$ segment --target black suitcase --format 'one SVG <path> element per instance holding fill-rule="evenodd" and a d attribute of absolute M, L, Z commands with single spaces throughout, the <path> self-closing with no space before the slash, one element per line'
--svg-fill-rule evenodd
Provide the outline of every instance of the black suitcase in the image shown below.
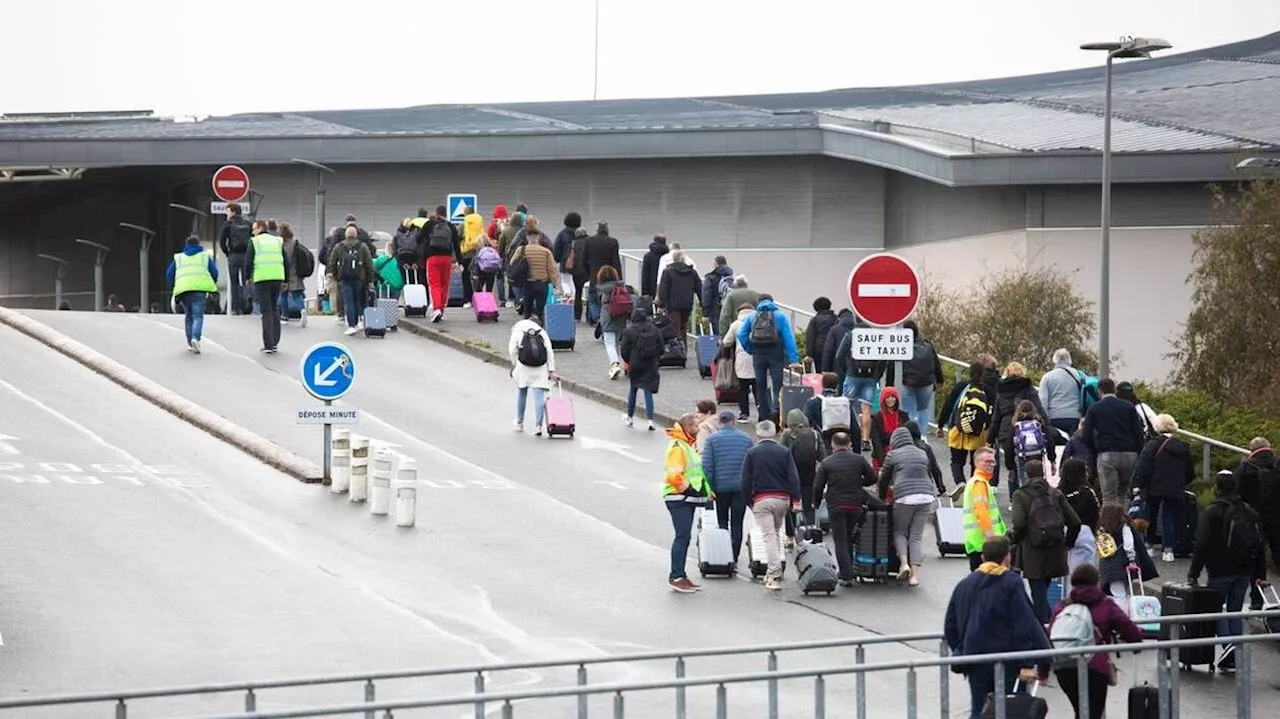
<path fill-rule="evenodd" d="M 1196 493 L 1187 490 L 1181 507 L 1182 515 L 1179 519 L 1180 524 L 1177 544 L 1173 549 L 1176 558 L 1186 558 L 1192 555 L 1195 534 L 1198 522 L 1199 510 Z"/>
<path fill-rule="evenodd" d="M 861 581 L 881 582 L 887 579 L 891 571 L 891 558 L 894 554 L 892 548 L 891 525 L 891 515 L 889 510 L 865 509 L 854 538 L 852 549 L 853 557 L 852 572 Z"/>
<path fill-rule="evenodd" d="M 679 339 L 672 339 L 666 342 L 663 354 L 659 357 L 658 366 L 661 368 L 686 368 L 687 364 L 687 356 L 684 343 Z"/>
<path fill-rule="evenodd" d="M 1025 692 L 1019 692 L 1019 686 L 1022 682 L 1016 682 L 1013 693 L 1005 695 L 1005 719 L 1046 719 L 1048 712 L 1048 705 L 1046 700 L 1036 696 L 1037 681 Z M 980 716 L 984 719 L 995 719 L 996 713 L 995 698 L 993 694 L 988 695 Z"/>
<path fill-rule="evenodd" d="M 1159 719 L 1159 691 L 1157 687 L 1153 687 L 1145 683 L 1140 686 L 1134 686 L 1129 689 L 1128 696 L 1128 719 Z"/>
<path fill-rule="evenodd" d="M 1161 592 L 1161 609 L 1163 617 L 1215 613 L 1222 610 L 1222 601 L 1214 590 L 1203 586 L 1195 586 L 1182 583 L 1165 583 Z M 1214 662 L 1214 645 L 1185 647 L 1180 650 L 1179 663 L 1183 669 L 1205 664 L 1212 669 Z M 1217 636 L 1214 621 L 1179 623 L 1179 639 L 1201 639 Z M 1171 638 L 1172 623 L 1165 623 L 1161 625 L 1160 640 L 1167 640 Z"/>

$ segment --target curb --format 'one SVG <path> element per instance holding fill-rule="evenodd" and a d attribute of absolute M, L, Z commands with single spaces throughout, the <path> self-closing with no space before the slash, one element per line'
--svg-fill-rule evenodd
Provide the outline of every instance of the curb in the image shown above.
<path fill-rule="evenodd" d="M 322 469 L 300 456 L 165 388 L 156 382 L 46 325 L 10 309 L 0 306 L 0 322 L 81 364 L 147 401 L 266 464 L 303 482 L 310 483 L 321 482 Z"/>
<path fill-rule="evenodd" d="M 472 344 L 465 340 L 452 336 L 445 330 L 436 330 L 410 322 L 401 321 L 398 327 L 409 333 L 439 343 L 486 362 L 510 369 L 514 366 L 509 357 L 497 351 Z M 626 411 L 627 401 L 625 396 L 613 394 L 569 378 L 561 376 L 560 384 L 567 390 L 593 401 L 622 411 Z M 677 418 L 655 409 L 654 419 L 656 423 L 669 426 L 676 422 Z"/>

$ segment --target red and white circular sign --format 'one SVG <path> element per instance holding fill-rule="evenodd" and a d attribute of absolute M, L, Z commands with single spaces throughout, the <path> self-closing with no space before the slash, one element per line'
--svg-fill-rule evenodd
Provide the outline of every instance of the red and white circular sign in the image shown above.
<path fill-rule="evenodd" d="M 228 165 L 220 168 L 214 173 L 212 184 L 215 196 L 225 202 L 238 202 L 244 199 L 249 194 L 249 179 L 247 173 L 240 166 Z"/>
<path fill-rule="evenodd" d="M 871 326 L 880 327 L 893 327 L 908 319 L 916 309 L 920 298 L 920 282 L 914 267 L 901 257 L 890 253 L 877 253 L 864 258 L 854 268 L 849 277 L 849 296 L 854 312 Z"/>

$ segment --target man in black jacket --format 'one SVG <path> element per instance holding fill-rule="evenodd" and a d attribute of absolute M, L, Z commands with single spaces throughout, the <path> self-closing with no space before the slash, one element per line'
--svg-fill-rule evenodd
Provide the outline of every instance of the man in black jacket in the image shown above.
<path fill-rule="evenodd" d="M 675 250 L 672 254 L 673 260 L 664 271 L 660 279 L 657 299 L 667 310 L 674 323 L 678 338 L 687 346 L 687 334 L 690 328 L 689 322 L 701 284 L 697 271 L 686 262 L 683 250 Z"/>
<path fill-rule="evenodd" d="M 700 301 L 702 309 L 701 315 L 711 324 L 711 333 L 719 338 L 722 334 L 722 330 L 727 331 L 727 326 L 721 329 L 719 321 L 722 309 L 722 297 L 732 289 L 734 272 L 723 255 L 719 255 L 714 258 L 715 266 L 703 278 Z"/>
<path fill-rule="evenodd" d="M 1251 505 L 1260 517 L 1265 541 L 1276 564 L 1280 566 L 1280 465 L 1269 440 L 1264 437 L 1254 437 L 1248 445 L 1250 453 L 1240 461 L 1233 473 L 1237 481 L 1237 491 L 1243 501 Z M 1254 592 L 1251 604 L 1252 608 L 1262 608 L 1262 598 L 1259 592 Z"/>
<path fill-rule="evenodd" d="M 655 234 L 642 263 L 640 290 L 641 295 L 656 299 L 659 278 L 658 269 L 661 258 L 669 252 L 666 235 Z"/>
<path fill-rule="evenodd" d="M 1104 503 L 1127 503 L 1129 499 L 1129 483 L 1145 441 L 1142 423 L 1135 406 L 1117 397 L 1115 379 L 1103 377 L 1098 383 L 1100 398 L 1086 413 L 1084 420 L 1085 429 L 1083 436 L 1084 442 L 1097 458 L 1098 473 Z"/>
<path fill-rule="evenodd" d="M 816 314 L 808 323 L 805 333 L 805 359 L 812 361 L 814 368 L 814 372 L 820 373 L 827 372 L 833 369 L 823 363 L 823 351 L 827 337 L 837 322 L 837 317 L 832 310 L 832 303 L 830 299 L 824 296 L 814 300 L 812 304 Z"/>
<path fill-rule="evenodd" d="M 846 586 L 852 584 L 852 547 L 854 534 L 864 508 L 883 509 L 887 506 L 864 487 L 873 486 L 878 482 L 878 477 L 866 458 L 852 450 L 853 440 L 849 433 L 837 432 L 831 439 L 833 453 L 819 462 L 814 479 L 813 501 L 817 507 L 826 500 L 835 548 L 840 580 Z"/>
<path fill-rule="evenodd" d="M 252 232 L 252 223 L 242 215 L 242 206 L 235 201 L 227 204 L 227 219 L 221 230 L 219 242 L 220 249 L 227 258 L 228 270 L 229 309 L 231 314 L 242 315 L 245 304 L 245 288 L 249 282 L 246 255 L 249 249 Z"/>
<path fill-rule="evenodd" d="M 828 333 L 822 348 L 815 348 L 822 353 L 814 356 L 819 357 L 820 366 L 825 367 L 824 371 L 831 371 L 839 373 L 836 367 L 836 356 L 837 350 L 841 345 L 842 341 L 855 326 L 853 311 L 846 308 L 837 313 L 837 320 Z M 808 342 L 806 338 L 806 350 L 808 350 Z"/>
<path fill-rule="evenodd" d="M 587 298 L 588 302 L 587 314 L 589 324 L 596 324 L 600 316 L 600 300 L 598 296 L 596 278 L 600 269 L 606 266 L 611 266 L 621 274 L 620 246 L 619 241 L 609 235 L 609 226 L 607 222 L 599 221 L 595 235 L 587 238 L 584 244 L 584 256 L 582 260 L 587 271 L 589 285 Z"/>
<path fill-rule="evenodd" d="M 761 527 L 768 567 L 764 583 L 766 590 L 780 590 L 782 577 L 782 556 L 779 534 L 785 527 L 786 516 L 789 511 L 799 511 L 802 506 L 798 471 L 790 451 L 778 443 L 776 425 L 769 419 L 757 424 L 758 444 L 747 452 L 742 468 L 742 492 L 757 524 Z"/>

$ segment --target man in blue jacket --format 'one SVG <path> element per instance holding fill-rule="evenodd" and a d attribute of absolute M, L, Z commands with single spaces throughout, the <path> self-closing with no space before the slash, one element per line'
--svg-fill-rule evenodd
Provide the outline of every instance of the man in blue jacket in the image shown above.
<path fill-rule="evenodd" d="M 801 511 L 802 497 L 797 467 L 790 451 L 778 443 L 776 425 L 769 419 L 757 424 L 758 444 L 746 453 L 741 469 L 743 497 L 752 510 L 754 521 L 761 526 L 768 569 L 763 583 L 767 590 L 780 590 L 782 577 L 782 555 L 779 535 L 785 528 L 788 511 Z"/>
<path fill-rule="evenodd" d="M 799 359 L 793 330 L 785 314 L 778 309 L 771 295 L 763 294 L 755 310 L 742 324 L 738 333 L 738 340 L 745 352 L 752 356 L 755 370 L 758 417 L 763 419 L 771 416 L 773 412 L 773 403 L 781 391 L 784 368 L 788 365 L 795 365 Z"/>
<path fill-rule="evenodd" d="M 1052 649 L 1042 624 L 1036 617 L 1020 574 L 1010 571 L 1010 543 L 1004 535 L 987 538 L 982 550 L 983 564 L 955 587 L 946 612 L 944 629 L 945 637 L 952 654 L 958 656 Z M 986 696 L 995 691 L 994 664 L 959 665 L 967 675 L 971 693 L 971 719 L 980 719 Z M 1036 680 L 1039 673 L 1034 662 L 1027 661 L 1019 667 L 1006 665 L 1004 693 L 1011 693 L 1016 679 L 1028 684 Z"/>
<path fill-rule="evenodd" d="M 742 491 L 742 466 L 747 453 L 752 448 L 752 442 L 748 435 L 736 429 L 735 424 L 736 414 L 730 410 L 723 410 L 718 417 L 720 426 L 708 439 L 702 455 L 702 466 L 715 494 L 715 505 L 719 526 L 730 531 L 734 560 L 737 565 L 743 536 L 743 523 L 746 507 L 746 499 Z"/>

